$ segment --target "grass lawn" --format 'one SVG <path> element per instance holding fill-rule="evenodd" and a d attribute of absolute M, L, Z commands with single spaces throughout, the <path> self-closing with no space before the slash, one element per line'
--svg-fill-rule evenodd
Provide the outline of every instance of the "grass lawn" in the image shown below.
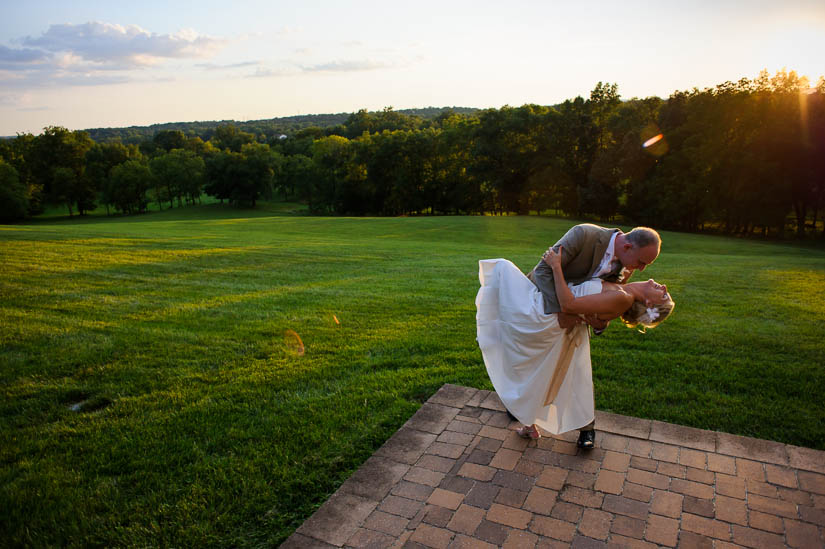
<path fill-rule="evenodd" d="M 445 382 L 491 389 L 475 339 L 474 306 L 479 258 L 506 257 L 528 271 L 544 249 L 575 222 L 536 217 L 322 218 L 288 215 L 296 208 L 275 204 L 255 210 L 237 210 L 214 204 L 121 218 L 55 219 L 0 227 L 0 381 L 0 540 L 8 545 L 131 546 L 257 546 L 279 544 Z M 597 409 L 825 449 L 825 250 L 810 247 L 664 232 L 662 256 L 645 273 L 667 284 L 677 303 L 672 319 L 644 335 L 615 323 L 592 343 Z"/>

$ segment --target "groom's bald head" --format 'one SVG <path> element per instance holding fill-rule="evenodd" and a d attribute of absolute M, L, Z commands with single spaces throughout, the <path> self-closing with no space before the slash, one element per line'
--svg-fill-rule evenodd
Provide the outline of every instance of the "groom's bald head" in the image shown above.
<path fill-rule="evenodd" d="M 661 246 L 661 238 L 658 232 L 651 228 L 647 227 L 637 227 L 624 235 L 626 240 L 635 246 L 639 248 L 655 245 L 657 253 Z"/>
<path fill-rule="evenodd" d="M 645 267 L 653 262 L 658 257 L 661 245 L 661 236 L 654 230 L 647 227 L 637 227 L 627 233 L 620 233 L 617 238 L 614 252 L 625 268 L 636 270 L 644 270 Z"/>

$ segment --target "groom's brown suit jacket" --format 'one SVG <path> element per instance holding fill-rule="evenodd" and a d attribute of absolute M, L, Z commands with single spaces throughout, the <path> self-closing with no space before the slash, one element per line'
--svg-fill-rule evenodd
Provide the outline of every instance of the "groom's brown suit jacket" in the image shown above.
<path fill-rule="evenodd" d="M 600 264 L 609 244 L 611 237 L 620 229 L 609 229 L 591 224 L 580 224 L 571 228 L 553 247 L 556 252 L 563 248 L 561 265 L 567 283 L 580 283 L 593 277 Z M 527 276 L 539 289 L 543 295 L 545 314 L 558 313 L 561 309 L 556 295 L 554 278 L 552 269 L 541 259 L 536 266 Z M 619 271 L 600 278 L 610 281 L 618 281 L 620 277 Z"/>

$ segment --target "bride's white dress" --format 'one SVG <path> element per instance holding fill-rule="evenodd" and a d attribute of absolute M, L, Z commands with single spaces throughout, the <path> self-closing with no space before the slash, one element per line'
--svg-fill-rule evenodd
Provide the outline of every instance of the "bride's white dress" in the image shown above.
<path fill-rule="evenodd" d="M 583 427 L 594 420 L 594 401 L 588 327 L 581 323 L 569 331 L 559 328 L 556 314 L 545 314 L 541 292 L 511 261 L 503 259 L 479 260 L 479 276 L 481 287 L 476 297 L 477 317 L 477 338 L 489 376 L 497 393 L 508 410 L 524 425 L 535 424 L 551 433 L 558 434 Z M 576 297 L 602 292 L 602 280 L 594 279 L 570 287 Z"/>

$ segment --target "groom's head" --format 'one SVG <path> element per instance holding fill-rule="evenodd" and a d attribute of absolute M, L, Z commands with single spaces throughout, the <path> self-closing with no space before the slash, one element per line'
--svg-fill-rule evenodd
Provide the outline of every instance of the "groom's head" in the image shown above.
<path fill-rule="evenodd" d="M 646 266 L 651 264 L 658 256 L 661 244 L 661 239 L 659 235 L 655 230 L 645 227 L 637 227 L 627 233 L 620 233 L 617 237 L 614 253 L 621 262 L 624 267 L 633 270 L 643 270 Z"/>

